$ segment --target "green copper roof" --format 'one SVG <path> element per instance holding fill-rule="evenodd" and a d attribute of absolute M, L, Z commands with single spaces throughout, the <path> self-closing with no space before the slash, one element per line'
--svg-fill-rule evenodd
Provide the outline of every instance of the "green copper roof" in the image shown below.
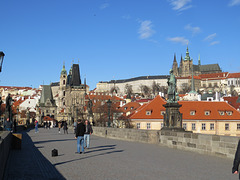
<path fill-rule="evenodd" d="M 63 65 L 63 67 L 61 71 L 61 75 L 67 75 L 67 72 L 65 68 L 65 65 Z"/>
<path fill-rule="evenodd" d="M 187 48 L 186 55 L 184 60 L 187 61 L 185 60 L 190 60 L 189 52 L 188 49 L 188 45 Z"/>

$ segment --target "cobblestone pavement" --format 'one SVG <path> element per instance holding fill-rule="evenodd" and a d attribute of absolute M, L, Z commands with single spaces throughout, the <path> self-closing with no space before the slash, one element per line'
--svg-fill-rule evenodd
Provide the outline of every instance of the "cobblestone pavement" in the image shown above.
<path fill-rule="evenodd" d="M 58 129 L 44 129 L 40 128 L 38 133 L 34 133 L 34 129 L 28 132 L 23 134 L 22 150 L 13 150 L 11 151 L 4 178 L 5 180 L 20 179 L 64 179 L 75 180 L 79 179 L 94 180 L 181 180 L 234 180 L 238 179 L 238 175 L 231 175 L 232 160 L 213 156 L 203 155 L 191 152 L 178 150 L 160 146 L 134 142 L 123 141 L 103 138 L 95 136 L 91 136 L 90 147 L 84 154 L 75 154 L 77 147 L 73 132 L 70 130 L 69 134 L 58 133 Z M 55 157 L 51 157 L 51 149 L 58 149 L 59 156 Z"/>

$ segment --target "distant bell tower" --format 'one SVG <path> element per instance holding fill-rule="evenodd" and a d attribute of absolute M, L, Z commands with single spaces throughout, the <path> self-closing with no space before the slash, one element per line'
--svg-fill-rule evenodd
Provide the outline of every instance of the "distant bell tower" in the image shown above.
<path fill-rule="evenodd" d="M 65 105 L 66 88 L 67 80 L 67 72 L 65 68 L 65 64 L 64 62 L 63 67 L 61 71 L 60 79 L 59 94 L 59 107 L 62 109 Z"/>

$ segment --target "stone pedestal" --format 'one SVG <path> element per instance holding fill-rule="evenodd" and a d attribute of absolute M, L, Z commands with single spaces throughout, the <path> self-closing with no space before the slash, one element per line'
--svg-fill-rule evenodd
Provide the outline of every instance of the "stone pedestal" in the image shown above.
<path fill-rule="evenodd" d="M 164 115 L 164 125 L 162 129 L 160 130 L 164 130 L 179 131 L 185 131 L 182 127 L 182 113 L 180 113 L 179 108 L 183 105 L 178 104 L 177 102 L 171 103 L 168 102 L 167 104 L 163 105 L 166 109 L 166 113 Z"/>

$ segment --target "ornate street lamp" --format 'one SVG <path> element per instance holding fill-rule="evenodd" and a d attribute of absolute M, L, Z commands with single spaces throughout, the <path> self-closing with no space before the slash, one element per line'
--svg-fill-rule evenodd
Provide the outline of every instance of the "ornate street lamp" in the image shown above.
<path fill-rule="evenodd" d="M 110 127 L 110 111 L 112 103 L 112 102 L 109 98 L 107 102 L 108 110 L 108 127 Z"/>
<path fill-rule="evenodd" d="M 1 50 L 0 53 L 0 73 L 2 71 L 2 67 L 3 61 L 5 55 Z"/>

